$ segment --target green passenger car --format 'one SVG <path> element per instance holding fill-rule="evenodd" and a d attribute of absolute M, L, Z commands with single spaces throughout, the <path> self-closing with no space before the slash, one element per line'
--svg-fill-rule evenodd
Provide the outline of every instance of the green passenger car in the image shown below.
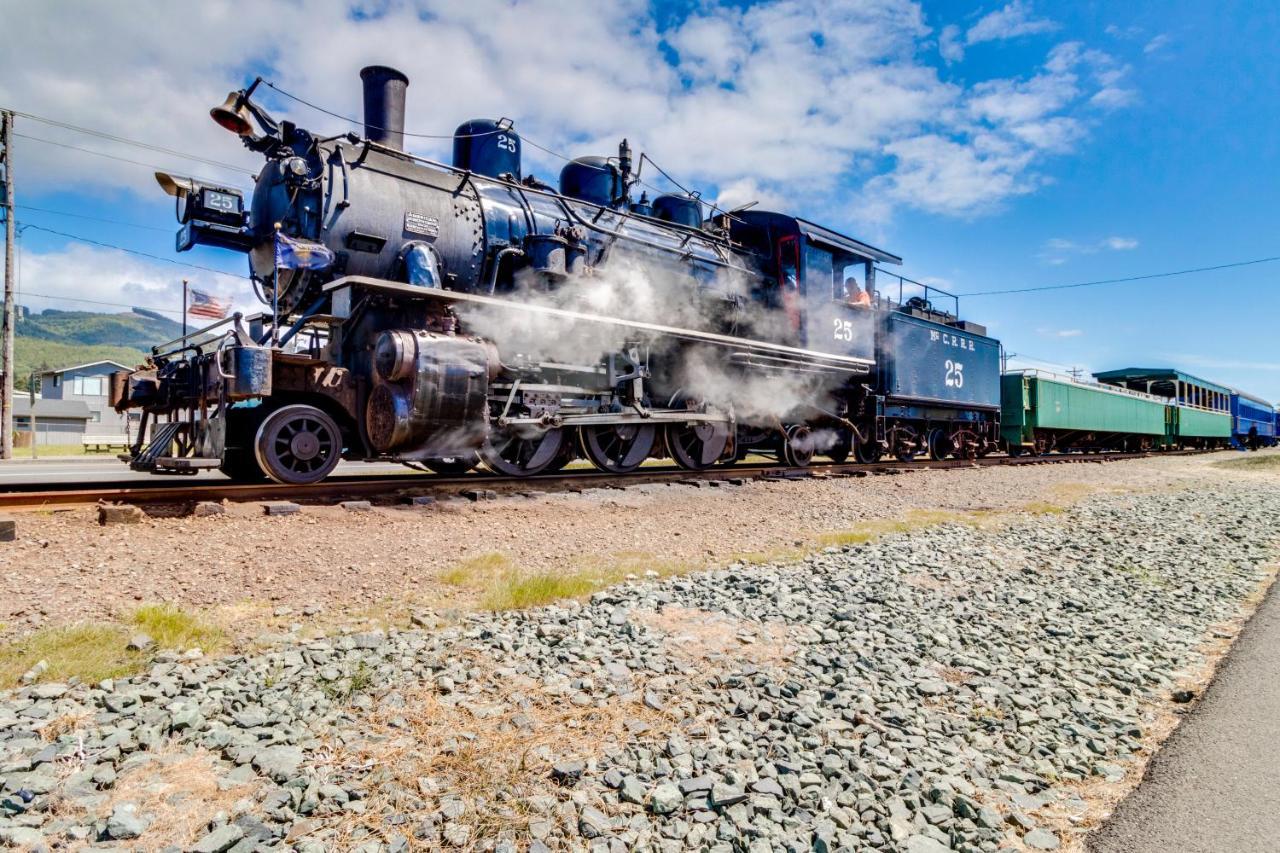
<path fill-rule="evenodd" d="M 1086 449 L 1135 450 L 1159 446 L 1165 443 L 1167 432 L 1166 401 L 1156 396 L 1079 380 L 1038 370 L 1006 372 L 1002 378 L 1002 434 L 1010 454 L 1045 453 L 1053 450 Z"/>
<path fill-rule="evenodd" d="M 1174 447 L 1201 448 L 1227 447 L 1231 439 L 1232 423 L 1230 412 L 1231 389 L 1172 368 L 1126 368 L 1093 374 L 1102 383 L 1170 398 L 1166 420 L 1167 444 Z"/>

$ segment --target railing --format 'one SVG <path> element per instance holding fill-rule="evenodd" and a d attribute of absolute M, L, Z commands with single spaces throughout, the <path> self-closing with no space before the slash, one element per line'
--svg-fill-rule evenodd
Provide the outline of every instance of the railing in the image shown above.
<path fill-rule="evenodd" d="M 921 298 L 934 310 L 940 313 L 949 313 L 954 317 L 959 318 L 959 296 L 943 289 L 922 283 L 877 266 L 875 270 L 877 285 L 874 297 L 880 305 L 888 304 L 893 307 L 902 307 L 914 296 Z M 879 285 L 881 277 L 889 277 L 897 280 L 897 291 L 896 300 L 891 296 L 886 296 Z M 952 300 L 952 310 L 948 312 L 933 305 L 934 296 Z M 891 282 L 888 289 L 892 291 L 893 283 Z"/>
<path fill-rule="evenodd" d="M 1172 398 L 1147 393 L 1108 384 L 1084 380 L 1070 375 L 1037 368 L 1026 368 L 1007 371 L 1008 375 L 1031 375 L 1107 393 L 1117 394 L 1167 405 L 1174 402 Z"/>

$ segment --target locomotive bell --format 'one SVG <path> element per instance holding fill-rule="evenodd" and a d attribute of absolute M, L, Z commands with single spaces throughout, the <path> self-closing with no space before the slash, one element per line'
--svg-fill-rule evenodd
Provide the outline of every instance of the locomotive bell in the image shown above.
<path fill-rule="evenodd" d="M 251 114 L 243 99 L 243 91 L 232 91 L 221 105 L 216 106 L 210 110 L 210 114 L 214 121 L 224 128 L 240 136 L 248 136 L 252 134 Z"/>

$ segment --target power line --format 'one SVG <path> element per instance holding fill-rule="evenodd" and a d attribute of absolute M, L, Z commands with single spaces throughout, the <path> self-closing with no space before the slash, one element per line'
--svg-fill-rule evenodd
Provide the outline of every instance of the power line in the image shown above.
<path fill-rule="evenodd" d="M 167 233 L 172 233 L 172 229 L 101 217 L 22 204 L 15 204 L 15 209 L 24 210 L 105 223 Z M 0 208 L 5 207 L 1 203 Z"/>
<path fill-rule="evenodd" d="M 217 167 L 251 175 L 254 173 L 242 166 L 223 162 L 150 143 L 133 140 L 106 132 L 80 126 L 21 111 L 13 111 L 12 114 L 36 121 L 44 124 L 78 132 L 119 143 L 126 144 Z"/>
<path fill-rule="evenodd" d="M 957 295 L 967 297 L 1013 294 L 1088 287 L 1124 283 L 1200 273 L 1280 261 L 1280 256 L 1272 256 L 1257 259 L 1189 269 L 1112 279 L 1066 284 L 964 293 Z"/>
<path fill-rule="evenodd" d="M 135 308 L 162 313 L 181 314 L 181 310 L 137 305 L 125 303 L 90 299 L 23 290 L 22 297 L 31 297 L 115 307 Z"/>
<path fill-rule="evenodd" d="M 205 271 L 218 275 L 243 281 L 245 277 L 208 267 L 183 262 L 137 250 L 124 247 L 45 227 L 26 223 L 25 227 L 93 245 L 112 249 L 178 266 Z"/>
<path fill-rule="evenodd" d="M 284 90 L 272 82 L 264 79 L 262 83 L 282 95 L 321 113 L 356 126 L 365 126 L 373 130 L 388 130 L 385 128 L 366 124 L 362 121 L 334 112 Z M 452 134 L 428 134 L 400 131 L 404 136 L 417 138 L 443 140 L 449 140 L 457 137 L 466 138 L 474 138 L 508 132 L 502 129 L 496 129 L 482 132 L 456 135 Z"/>
<path fill-rule="evenodd" d="M 14 136 L 37 142 L 77 151 L 125 163 L 167 172 L 178 171 L 185 171 L 185 169 L 179 170 L 169 166 L 164 166 L 147 162 L 134 160 L 107 153 L 56 141 L 14 132 Z M 213 179 L 200 176 L 191 176 L 206 183 L 218 184 L 223 183 L 223 179 Z M 246 170 L 238 170 L 251 176 L 253 173 Z"/>

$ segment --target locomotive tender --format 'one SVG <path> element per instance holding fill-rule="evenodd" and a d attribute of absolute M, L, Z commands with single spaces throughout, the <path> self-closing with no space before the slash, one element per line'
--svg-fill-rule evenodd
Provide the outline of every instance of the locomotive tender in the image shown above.
<path fill-rule="evenodd" d="M 232 95 L 210 115 L 265 158 L 247 212 L 239 192 L 161 173 L 156 178 L 178 204 L 178 249 L 208 244 L 247 253 L 252 281 L 269 313 L 228 318 L 156 349 L 146 365 L 112 378 L 116 409 L 142 409 L 144 421 L 127 459 L 134 469 L 176 474 L 215 466 L 234 478 L 316 483 L 343 458 L 395 461 L 458 472 L 478 464 L 514 476 L 556 470 L 580 454 L 601 469 L 623 473 L 658 455 L 694 470 L 758 451 L 804 465 L 819 451 L 834 458 L 988 453 L 999 440 L 999 343 L 923 297 L 891 300 L 875 287 L 879 267 L 902 259 L 797 217 L 753 210 L 719 211 L 684 193 L 632 198 L 639 176 L 625 139 L 615 157 L 581 157 L 566 163 L 554 188 L 521 171 L 521 140 L 510 121 L 473 120 L 458 127 L 449 166 L 403 151 L 406 76 L 392 68 L 364 68 L 365 135 L 320 136 L 289 122 L 277 122 L 251 99 L 259 82 Z M 284 268 L 276 253 L 282 238 L 331 259 L 322 269 Z M 875 298 L 854 305 L 844 287 L 851 276 Z"/>

